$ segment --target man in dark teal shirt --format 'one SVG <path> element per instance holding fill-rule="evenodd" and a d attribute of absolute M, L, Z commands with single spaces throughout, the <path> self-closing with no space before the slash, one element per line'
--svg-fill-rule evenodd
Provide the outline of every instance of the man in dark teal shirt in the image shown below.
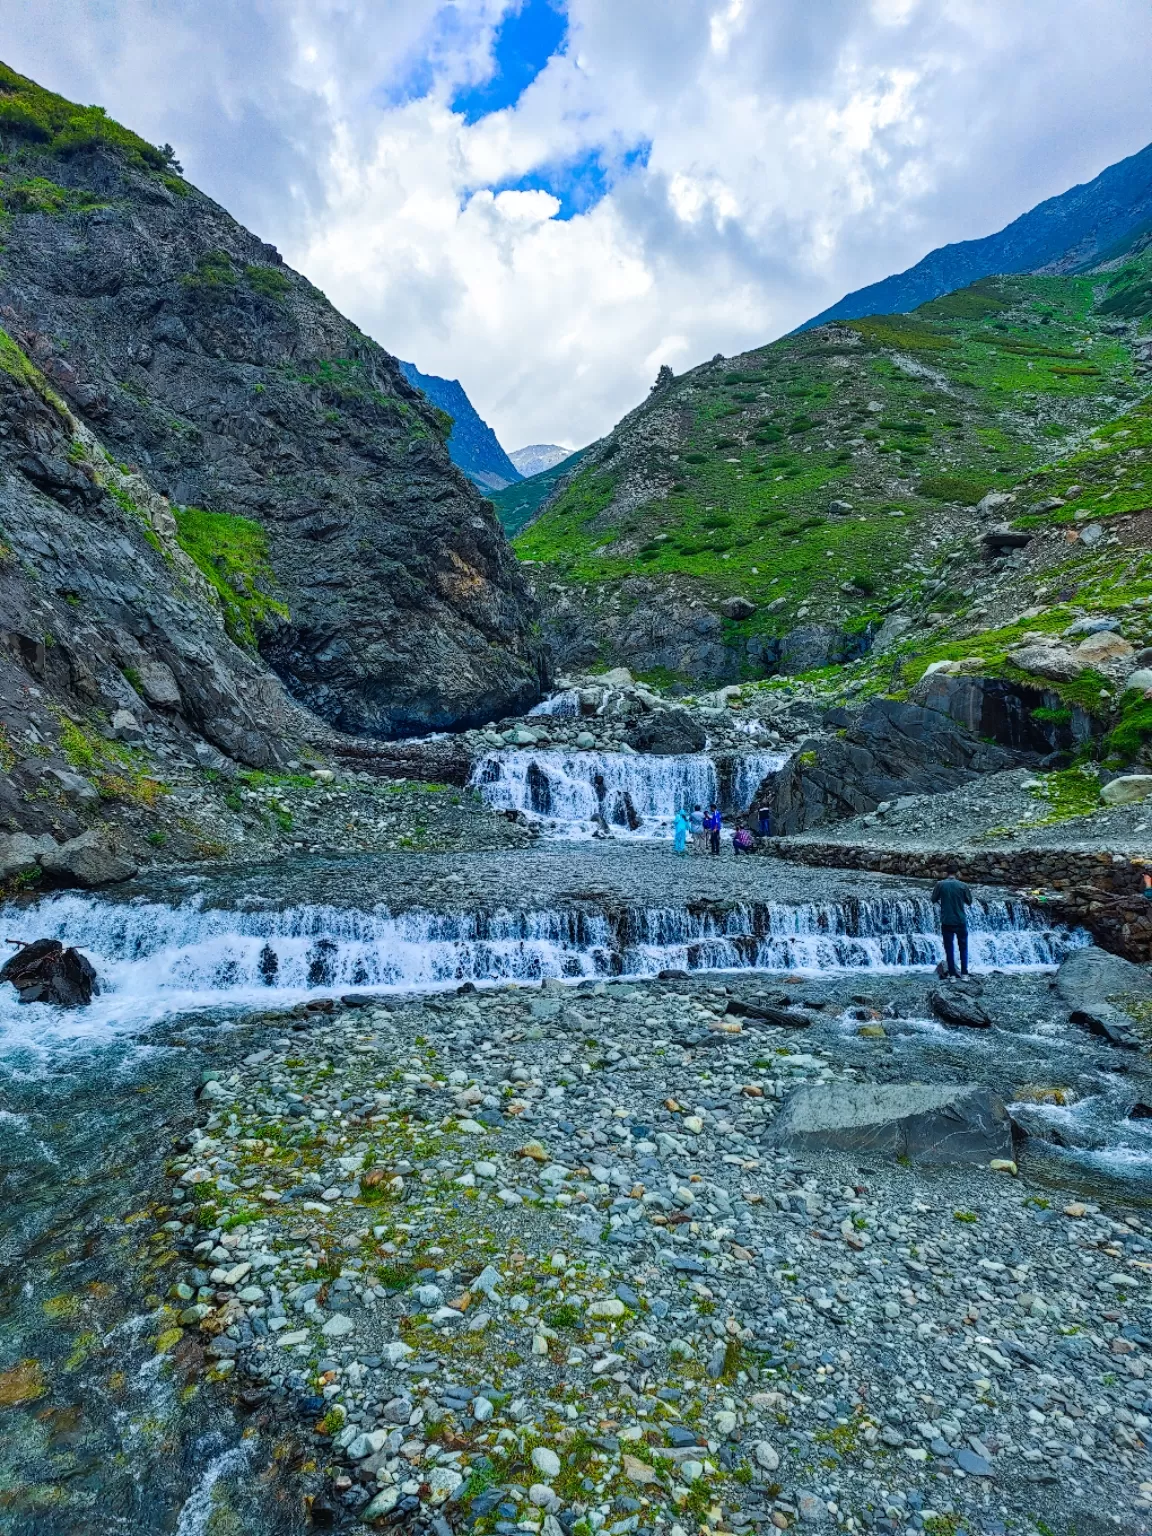
<path fill-rule="evenodd" d="M 968 976 L 968 934 L 965 908 L 973 902 L 971 890 L 960 880 L 958 867 L 954 865 L 948 868 L 945 879 L 937 882 L 932 892 L 932 901 L 940 905 L 941 927 L 949 977 L 956 978 L 955 949 L 959 950 L 960 976 Z"/>

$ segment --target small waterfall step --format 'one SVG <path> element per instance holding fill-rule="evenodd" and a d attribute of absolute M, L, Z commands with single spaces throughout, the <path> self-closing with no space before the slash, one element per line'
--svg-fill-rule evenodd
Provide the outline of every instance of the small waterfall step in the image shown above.
<path fill-rule="evenodd" d="M 46 898 L 34 907 L 5 907 L 4 932 L 14 937 L 53 937 L 82 948 L 97 969 L 103 989 L 79 1027 L 125 1028 L 181 1011 L 227 1006 L 282 1006 L 311 996 L 356 991 L 416 991 L 460 985 L 654 975 L 665 969 L 705 972 L 760 970 L 770 972 L 890 971 L 934 965 L 943 955 L 931 904 L 924 896 L 872 896 L 820 902 L 739 901 L 662 905 L 573 902 L 565 906 L 393 912 L 381 904 L 370 910 L 307 903 L 274 910 L 240 910 L 188 901 L 177 905 L 141 900 L 124 903 L 70 893 Z M 969 922 L 972 967 L 1033 968 L 1054 965 L 1088 936 L 1049 926 L 1023 902 L 991 899 L 976 903 Z M 12 997 L 0 997 L 0 1041 L 39 1027 Z"/>

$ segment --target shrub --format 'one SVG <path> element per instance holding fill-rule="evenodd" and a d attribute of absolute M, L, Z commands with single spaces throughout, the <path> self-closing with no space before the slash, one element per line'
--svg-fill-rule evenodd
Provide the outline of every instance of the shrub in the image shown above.
<path fill-rule="evenodd" d="M 287 606 L 270 594 L 275 578 L 268 560 L 268 538 L 263 526 L 249 519 L 192 507 L 175 508 L 178 541 L 182 549 L 191 557 L 220 597 L 228 632 L 237 643 L 255 649 L 258 631 L 277 617 L 288 617 Z"/>
<path fill-rule="evenodd" d="M 925 477 L 918 485 L 919 494 L 932 500 L 955 501 L 967 505 L 976 505 L 995 483 L 987 476 L 962 472 Z"/>
<path fill-rule="evenodd" d="M 102 108 L 94 106 L 83 107 L 49 91 L 4 65 L 0 65 L 0 134 L 48 146 L 53 153 L 68 155 L 100 149 L 113 151 L 131 163 L 162 172 L 176 166 L 171 146 L 156 147 L 107 116 Z"/>
<path fill-rule="evenodd" d="M 194 289 L 215 290 L 234 287 L 238 280 L 231 256 L 221 249 L 204 254 L 198 258 L 193 272 L 184 276 L 181 280 L 184 286 Z"/>
<path fill-rule="evenodd" d="M 290 290 L 291 286 L 290 280 L 286 273 L 277 268 L 257 265 L 248 265 L 245 269 L 245 277 L 250 289 L 260 295 L 272 301 L 282 300 Z"/>
<path fill-rule="evenodd" d="M 738 446 L 738 440 L 731 437 L 721 437 L 716 440 L 713 447 L 718 451 Z"/>
<path fill-rule="evenodd" d="M 692 464 L 702 464 L 707 462 L 707 454 L 696 452 L 688 453 L 683 456 L 685 462 Z"/>
<path fill-rule="evenodd" d="M 870 573 L 860 572 L 852 575 L 849 579 L 853 587 L 865 595 L 873 595 L 878 589 L 878 582 Z"/>

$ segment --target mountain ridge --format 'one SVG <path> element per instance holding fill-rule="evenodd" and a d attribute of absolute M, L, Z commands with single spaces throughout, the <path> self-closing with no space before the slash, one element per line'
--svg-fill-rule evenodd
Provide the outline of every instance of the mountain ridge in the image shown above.
<path fill-rule="evenodd" d="M 522 473 L 501 445 L 494 431 L 478 414 L 459 380 L 425 374 L 412 363 L 400 361 L 399 366 L 409 383 L 423 392 L 430 401 L 453 418 L 453 425 L 447 441 L 448 450 L 453 462 L 486 493 L 500 490 L 519 481 Z"/>
<path fill-rule="evenodd" d="M 1124 246 L 1152 216 L 1152 144 L 1104 169 L 1097 177 L 1043 201 L 991 235 L 938 247 L 908 269 L 849 293 L 794 330 L 793 335 L 836 320 L 861 318 L 875 314 L 906 312 L 985 277 L 1029 271 L 1074 272 L 1104 258 L 1109 247 Z"/>

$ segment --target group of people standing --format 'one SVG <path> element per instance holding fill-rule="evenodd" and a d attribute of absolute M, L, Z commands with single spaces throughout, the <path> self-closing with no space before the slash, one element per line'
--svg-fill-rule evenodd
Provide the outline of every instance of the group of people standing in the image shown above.
<path fill-rule="evenodd" d="M 697 852 L 718 856 L 721 851 L 721 837 L 723 829 L 723 818 L 719 807 L 713 803 L 706 812 L 700 804 L 695 805 L 691 812 L 682 809 L 677 812 L 674 824 L 674 851 L 678 853 Z M 733 833 L 731 842 L 734 855 L 751 854 L 755 849 L 755 840 L 748 827 L 738 827 Z M 771 835 L 770 813 L 767 808 L 761 808 L 758 814 L 761 835 Z"/>

